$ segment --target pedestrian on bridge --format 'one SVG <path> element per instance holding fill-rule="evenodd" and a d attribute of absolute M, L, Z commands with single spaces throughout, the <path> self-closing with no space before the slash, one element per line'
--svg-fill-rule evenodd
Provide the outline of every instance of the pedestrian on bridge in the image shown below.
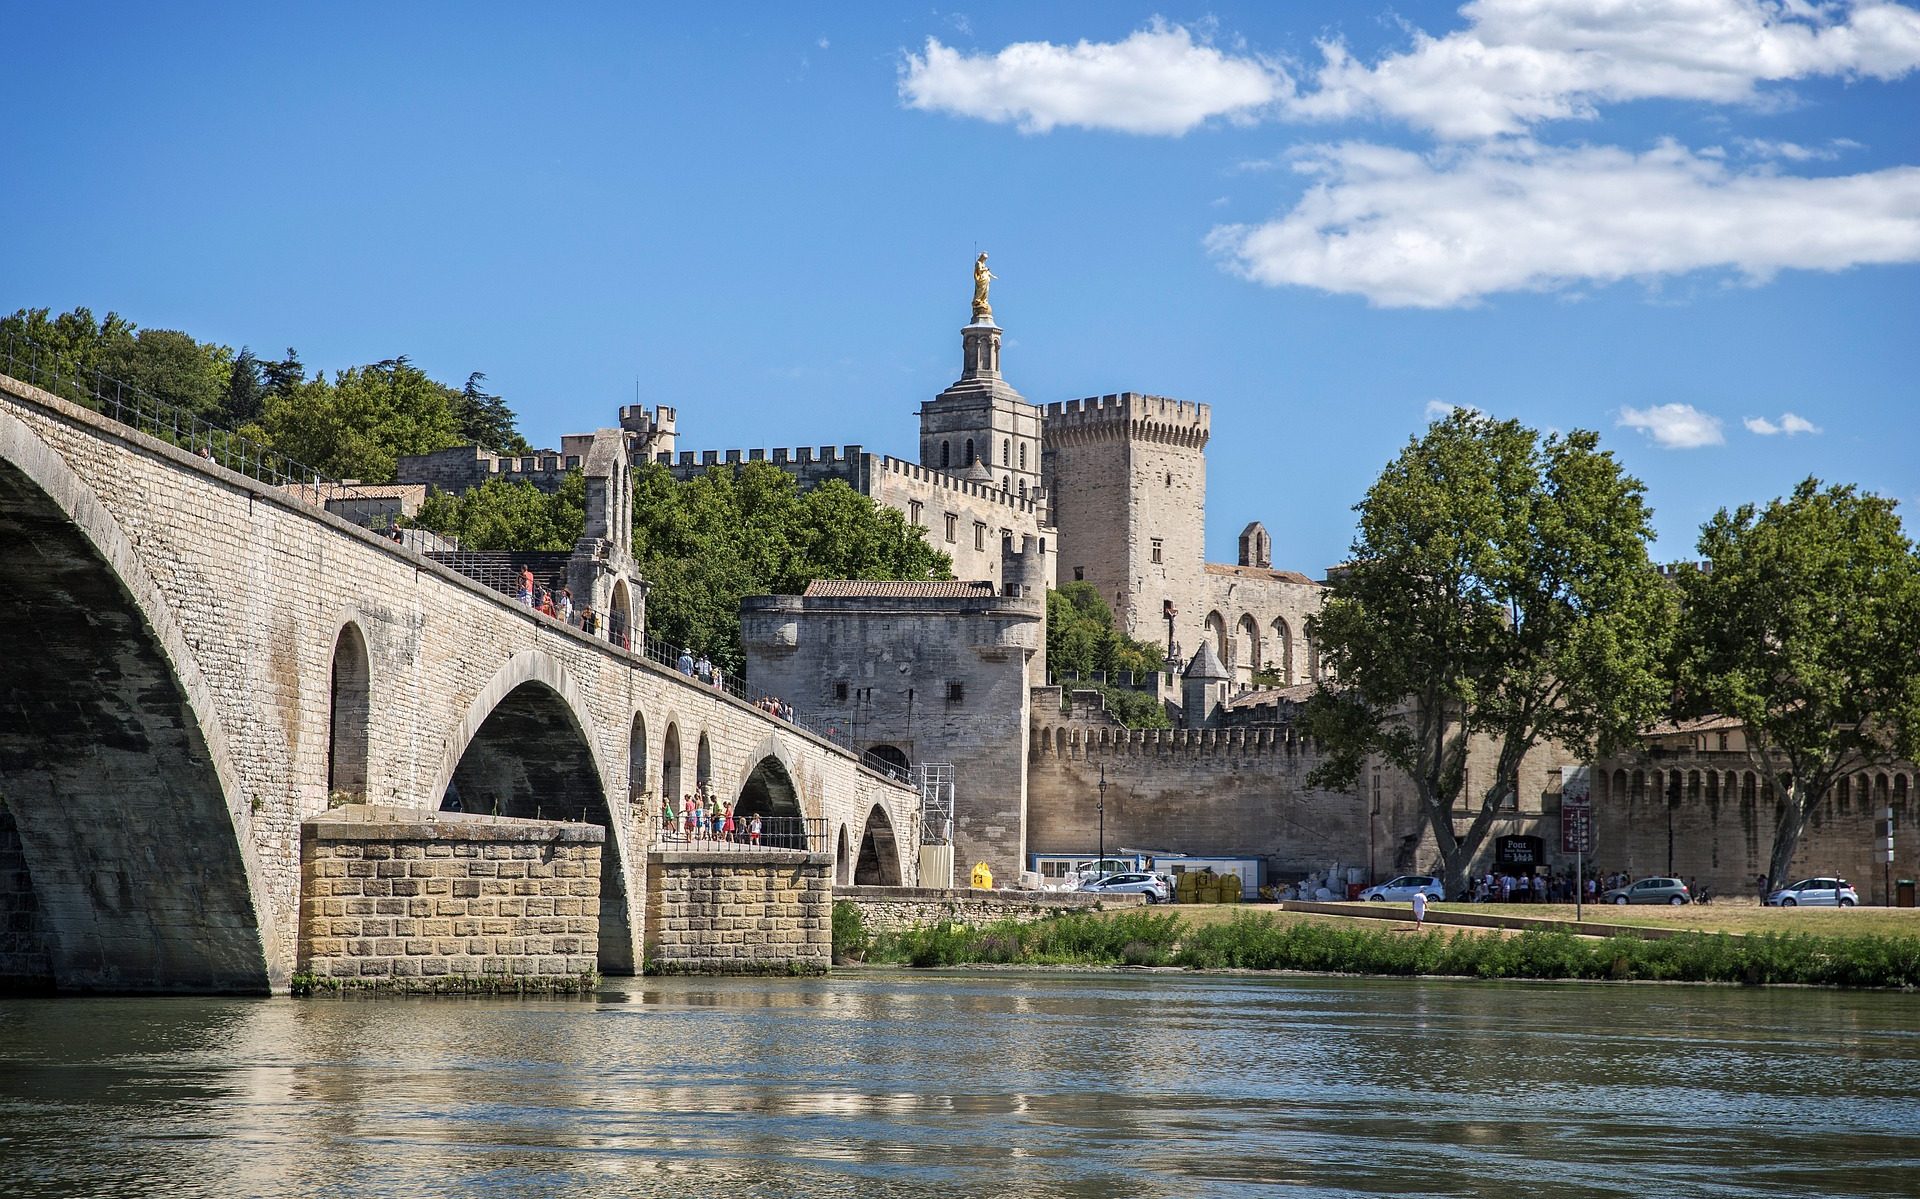
<path fill-rule="evenodd" d="M 535 590 L 535 580 L 530 568 L 523 565 L 519 578 L 518 601 L 530 607 L 534 604 Z"/>

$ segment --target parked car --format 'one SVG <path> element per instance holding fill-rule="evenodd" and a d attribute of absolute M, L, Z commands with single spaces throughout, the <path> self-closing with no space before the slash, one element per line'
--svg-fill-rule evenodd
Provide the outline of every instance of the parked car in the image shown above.
<path fill-rule="evenodd" d="M 1859 901 L 1855 888 L 1845 880 L 1831 877 L 1804 879 L 1769 894 L 1765 902 L 1771 906 L 1828 906 L 1849 907 L 1856 906 Z"/>
<path fill-rule="evenodd" d="M 1417 893 L 1425 893 L 1431 902 L 1445 899 L 1445 890 L 1441 879 L 1433 876 L 1410 875 L 1397 877 L 1385 883 L 1367 888 L 1360 892 L 1359 898 L 1370 901 L 1407 902 Z"/>
<path fill-rule="evenodd" d="M 1115 874 L 1084 883 L 1077 889 L 1082 892 L 1119 893 L 1141 893 L 1149 905 L 1170 901 L 1172 897 L 1172 887 L 1164 877 L 1152 873 L 1135 872 Z"/>
<path fill-rule="evenodd" d="M 1668 877 L 1643 878 L 1624 887 L 1609 890 L 1602 895 L 1603 901 L 1618 904 L 1661 903 L 1673 905 L 1685 905 L 1692 901 L 1688 886 L 1681 879 Z"/>

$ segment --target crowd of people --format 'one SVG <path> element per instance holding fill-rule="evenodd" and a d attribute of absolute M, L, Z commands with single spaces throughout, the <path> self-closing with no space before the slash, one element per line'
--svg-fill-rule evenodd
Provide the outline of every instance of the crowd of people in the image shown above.
<path fill-rule="evenodd" d="M 713 795 L 684 794 L 677 812 L 670 797 L 663 797 L 661 809 L 662 833 L 668 840 L 675 837 L 688 842 L 733 843 L 754 846 L 761 846 L 763 833 L 762 818 L 757 812 L 737 816 L 733 804 L 723 804 Z"/>
<path fill-rule="evenodd" d="M 1576 894 L 1576 881 L 1573 872 L 1549 868 L 1539 876 L 1491 871 L 1472 880 L 1470 899 L 1475 902 L 1509 902 L 1574 903 Z M 1635 876 L 1625 870 L 1586 874 L 1577 884 L 1586 903 L 1597 903 L 1607 892 L 1626 887 L 1635 880 Z M 1695 878 L 1686 881 L 1693 903 L 1711 903 L 1711 888 L 1698 883 Z"/>
<path fill-rule="evenodd" d="M 540 584 L 529 567 L 522 566 L 518 578 L 516 596 L 518 602 L 545 615 L 577 628 L 591 636 L 604 636 L 624 649 L 631 649 L 630 638 L 617 622 L 609 623 L 594 609 L 584 606 L 577 606 L 570 587 L 557 577 L 551 585 Z"/>

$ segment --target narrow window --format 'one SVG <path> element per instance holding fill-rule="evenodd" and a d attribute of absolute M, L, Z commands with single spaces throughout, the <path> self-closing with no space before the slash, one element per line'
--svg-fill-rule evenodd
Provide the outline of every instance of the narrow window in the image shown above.
<path fill-rule="evenodd" d="M 1075 581 L 1084 581 L 1084 567 L 1076 566 L 1073 572 Z"/>
<path fill-rule="evenodd" d="M 1027 467 L 1027 444 L 1023 442 L 1019 447 L 1019 467 L 1024 471 Z"/>
<path fill-rule="evenodd" d="M 945 514 L 945 538 L 947 542 L 952 543 L 956 541 L 957 531 L 957 515 L 950 512 Z"/>
<path fill-rule="evenodd" d="M 1010 439 L 1003 439 L 1002 455 L 1001 462 L 1003 466 L 1010 465 L 1012 461 L 1011 446 Z"/>
<path fill-rule="evenodd" d="M 946 699 L 948 703 L 958 704 L 964 701 L 964 688 L 961 682 L 949 681 L 946 690 Z"/>
<path fill-rule="evenodd" d="M 840 702 L 844 702 L 848 699 L 849 686 L 847 682 L 842 681 L 834 682 L 833 689 L 833 696 L 836 701 Z"/>
<path fill-rule="evenodd" d="M 1163 563 L 1163 540 L 1158 538 L 1151 539 L 1151 562 L 1157 564 Z"/>
<path fill-rule="evenodd" d="M 919 527 L 922 523 L 922 513 L 923 505 L 918 501 L 910 501 L 909 506 L 909 515 L 910 523 Z"/>
<path fill-rule="evenodd" d="M 1011 490 L 1011 481 L 1010 476 L 1003 476 L 1002 483 L 1002 490 L 1004 494 Z"/>
<path fill-rule="evenodd" d="M 975 461 L 975 447 L 973 439 L 970 438 L 966 440 L 964 449 L 965 455 L 965 459 L 964 466 L 971 467 Z"/>
<path fill-rule="evenodd" d="M 975 522 L 974 527 L 974 544 L 976 550 L 984 550 L 985 542 L 986 525 L 981 522 Z"/>
<path fill-rule="evenodd" d="M 1018 495 L 1024 501 L 1027 497 L 1027 487 L 1026 482 L 1023 477 L 1018 483 Z"/>
<path fill-rule="evenodd" d="M 950 458 L 950 442 L 943 440 L 941 447 L 941 451 L 940 464 L 943 469 L 950 467 L 951 463 Z"/>

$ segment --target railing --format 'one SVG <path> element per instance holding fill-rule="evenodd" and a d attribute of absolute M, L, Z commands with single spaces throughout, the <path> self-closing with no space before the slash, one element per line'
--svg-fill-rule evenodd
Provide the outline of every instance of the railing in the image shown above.
<path fill-rule="evenodd" d="M 669 820 L 663 813 L 646 818 L 647 841 L 654 849 L 708 853 L 745 853 L 772 849 L 799 852 L 826 852 L 828 844 L 827 820 L 808 817 L 766 816 L 759 817 L 759 832 L 753 832 L 752 817 L 733 816 L 733 829 L 729 831 L 707 812 L 697 812 L 690 817 L 677 814 Z"/>
<path fill-rule="evenodd" d="M 255 480 L 282 490 L 358 525 L 397 536 L 398 500 L 330 477 L 256 441 L 99 370 L 84 371 L 62 363 L 56 353 L 22 333 L 10 329 L 0 333 L 0 373 L 35 386 Z M 564 618 L 566 624 L 677 671 L 678 657 L 641 637 L 641 648 L 633 649 L 633 631 L 590 609 L 580 607 Z M 858 756 L 861 764 L 905 785 L 911 785 L 910 772 L 867 751 L 855 750 L 850 732 L 841 722 L 778 717 Z M 720 689 L 763 710 L 771 696 L 750 691 L 739 678 L 723 674 Z M 511 590 L 490 579 L 477 579 L 501 593 L 517 599 L 517 574 Z"/>
<path fill-rule="evenodd" d="M 368 528 L 391 529 L 398 514 L 397 501 L 332 478 L 288 456 L 225 427 L 209 421 L 185 407 L 158 398 L 138 386 L 111 377 L 98 369 L 87 371 L 62 362 L 52 350 L 15 330 L 0 332 L 0 373 L 33 385 L 267 485 L 290 491 L 305 501 Z"/>

